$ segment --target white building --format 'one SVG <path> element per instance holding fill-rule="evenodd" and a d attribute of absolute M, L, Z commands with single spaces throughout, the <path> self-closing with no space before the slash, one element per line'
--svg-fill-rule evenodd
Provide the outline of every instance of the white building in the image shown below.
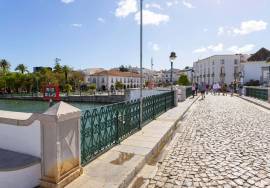
<path fill-rule="evenodd" d="M 266 86 L 269 86 L 270 88 L 270 65 L 269 65 L 265 67 L 262 67 L 262 84 Z"/>
<path fill-rule="evenodd" d="M 226 83 L 228 84 L 234 81 L 239 81 L 240 79 L 241 63 L 245 62 L 249 56 L 250 55 L 236 54 L 234 55 L 216 55 L 194 62 L 193 67 L 194 72 L 193 77 L 194 82 L 199 82 L 197 83 L 203 82 L 207 84 L 212 84 L 216 82 L 222 83 Z"/>
<path fill-rule="evenodd" d="M 161 83 L 170 83 L 171 79 L 171 69 L 168 70 L 164 70 L 160 71 L 160 79 Z M 181 73 L 179 69 L 172 69 L 173 70 L 172 75 L 172 79 L 173 83 L 176 83 L 177 82 L 179 78 Z"/>
<path fill-rule="evenodd" d="M 262 69 L 264 67 L 270 66 L 268 65 L 270 64 L 265 61 L 247 61 L 249 62 L 242 63 L 242 69 L 244 81 L 244 83 L 246 83 L 252 80 L 256 81 L 257 79 L 261 83 L 263 82 Z"/>
<path fill-rule="evenodd" d="M 139 74 L 136 72 L 123 72 L 115 70 L 107 70 L 99 72 L 90 75 L 87 81 L 87 83 L 92 83 L 96 84 L 97 90 L 110 90 L 115 89 L 115 85 L 117 82 L 121 82 L 124 86 L 124 90 L 126 88 L 139 88 L 140 86 L 140 74 Z M 143 78 L 143 82 L 144 84 L 144 80 Z"/>
<path fill-rule="evenodd" d="M 89 81 L 88 81 L 91 75 L 92 75 L 98 72 L 104 71 L 104 69 L 102 68 L 89 68 L 87 69 L 82 70 L 83 74 L 84 72 L 84 81 L 85 83 L 89 83 Z"/>

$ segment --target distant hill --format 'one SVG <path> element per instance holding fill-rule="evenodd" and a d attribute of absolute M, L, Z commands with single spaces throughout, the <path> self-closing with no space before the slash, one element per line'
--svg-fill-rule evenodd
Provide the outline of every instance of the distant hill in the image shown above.
<path fill-rule="evenodd" d="M 270 61 L 270 52 L 269 50 L 265 48 L 262 48 L 254 54 L 249 58 L 248 57 L 248 61 Z"/>

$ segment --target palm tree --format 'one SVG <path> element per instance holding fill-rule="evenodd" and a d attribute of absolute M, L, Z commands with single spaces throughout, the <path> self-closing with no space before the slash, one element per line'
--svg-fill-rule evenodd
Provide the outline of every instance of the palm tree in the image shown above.
<path fill-rule="evenodd" d="M 1 59 L 3 60 L 0 60 L 0 66 L 2 69 L 4 74 L 8 71 L 10 67 L 10 63 L 5 59 Z"/>
<path fill-rule="evenodd" d="M 64 68 L 60 65 L 61 64 L 57 62 L 54 67 L 54 72 L 61 73 L 62 72 L 62 68 Z"/>
<path fill-rule="evenodd" d="M 15 71 L 19 71 L 22 75 L 23 74 L 26 72 L 28 72 L 27 68 L 28 67 L 23 64 L 19 64 L 15 69 Z"/>
<path fill-rule="evenodd" d="M 71 70 L 71 68 L 66 65 L 64 66 L 63 66 L 62 70 L 63 70 L 65 77 L 65 83 L 67 83 L 68 75 Z"/>
<path fill-rule="evenodd" d="M 10 63 L 5 59 L 1 59 L 3 60 L 0 60 L 0 68 L 2 69 L 4 76 L 5 76 L 10 67 Z M 6 87 L 7 89 L 6 84 L 6 77 L 4 77 L 4 80 L 5 84 L 4 84 L 5 86 L 4 89 L 6 93 Z"/>

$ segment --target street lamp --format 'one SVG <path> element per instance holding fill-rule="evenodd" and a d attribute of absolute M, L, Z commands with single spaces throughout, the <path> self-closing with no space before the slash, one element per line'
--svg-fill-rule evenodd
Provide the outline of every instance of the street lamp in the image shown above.
<path fill-rule="evenodd" d="M 171 75 L 170 79 L 171 83 L 171 90 L 173 90 L 173 63 L 174 61 L 177 57 L 175 52 L 171 52 L 170 56 L 171 68 Z"/>
<path fill-rule="evenodd" d="M 143 86 L 142 84 L 143 80 L 143 70 L 142 72 L 143 66 L 143 0 L 140 0 L 140 127 L 139 127 L 141 130 L 142 126 L 143 117 L 142 119 L 143 111 L 142 110 L 143 106 L 143 96 L 142 92 Z"/>

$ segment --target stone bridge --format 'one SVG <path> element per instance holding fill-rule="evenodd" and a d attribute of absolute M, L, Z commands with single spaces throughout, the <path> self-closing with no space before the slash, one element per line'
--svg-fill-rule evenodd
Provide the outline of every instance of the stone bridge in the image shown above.
<path fill-rule="evenodd" d="M 183 120 L 180 124 L 164 158 L 160 160 L 157 166 L 157 171 L 153 177 L 149 178 L 147 187 L 223 187 L 270 187 L 270 111 L 257 105 L 245 101 L 237 97 L 207 95 L 205 100 L 197 100 L 188 112 Z"/>

